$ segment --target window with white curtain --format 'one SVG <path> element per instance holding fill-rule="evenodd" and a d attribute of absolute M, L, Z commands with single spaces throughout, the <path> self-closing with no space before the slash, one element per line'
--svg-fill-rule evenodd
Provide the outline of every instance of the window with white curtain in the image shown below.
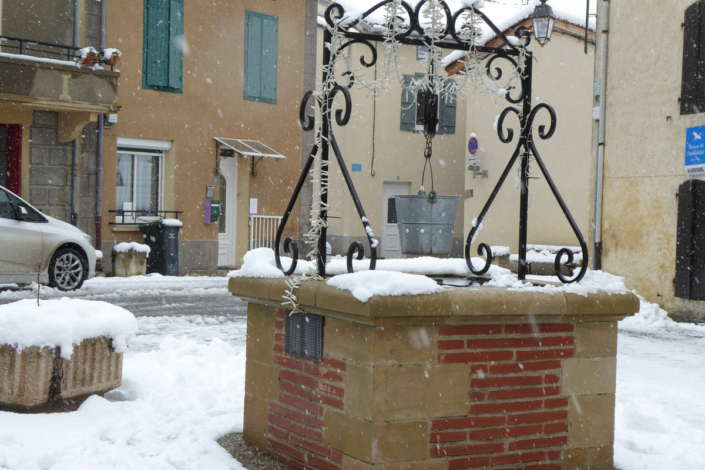
<path fill-rule="evenodd" d="M 164 152 L 159 150 L 138 149 L 118 147 L 116 186 L 116 208 L 119 219 L 125 218 L 125 221 L 143 221 L 158 217 L 161 206 L 163 163 Z"/>

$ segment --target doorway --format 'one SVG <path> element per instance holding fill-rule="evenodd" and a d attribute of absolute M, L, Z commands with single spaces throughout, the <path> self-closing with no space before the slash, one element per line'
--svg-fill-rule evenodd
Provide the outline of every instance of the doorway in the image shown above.
<path fill-rule="evenodd" d="M 218 260 L 218 266 L 234 267 L 236 263 L 236 238 L 237 216 L 237 207 L 236 200 L 237 190 L 238 164 L 237 157 L 223 157 L 220 162 L 220 173 L 219 177 L 220 191 L 221 214 L 218 222 L 219 234 L 218 239 L 219 243 Z"/>
<path fill-rule="evenodd" d="M 383 187 L 383 212 L 382 235 L 382 244 L 381 257 L 387 259 L 402 258 L 401 248 L 397 223 L 396 205 L 395 196 L 400 195 L 408 195 L 410 184 L 405 182 L 404 183 L 396 182 L 384 182 Z"/>
<path fill-rule="evenodd" d="M 20 195 L 21 151 L 21 125 L 14 125 L 0 124 L 0 186 L 3 186 L 12 192 L 19 196 Z"/>

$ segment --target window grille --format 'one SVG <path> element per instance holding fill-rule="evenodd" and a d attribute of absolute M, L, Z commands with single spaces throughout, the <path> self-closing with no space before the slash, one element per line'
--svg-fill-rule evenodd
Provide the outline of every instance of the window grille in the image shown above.
<path fill-rule="evenodd" d="M 285 325 L 285 353 L 319 362 L 322 362 L 323 316 L 315 315 L 304 313 L 296 313 L 292 314 L 287 310 Z"/>

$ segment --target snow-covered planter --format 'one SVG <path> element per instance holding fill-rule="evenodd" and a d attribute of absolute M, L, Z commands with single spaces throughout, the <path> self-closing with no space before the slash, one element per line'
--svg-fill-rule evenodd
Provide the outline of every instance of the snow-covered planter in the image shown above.
<path fill-rule="evenodd" d="M 122 54 L 120 50 L 113 48 L 109 48 L 104 50 L 102 55 L 103 59 L 107 65 L 116 66 Z"/>
<path fill-rule="evenodd" d="M 74 409 L 88 397 L 95 394 L 101 395 L 121 385 L 123 356 L 128 340 L 136 334 L 137 326 L 134 316 L 123 308 L 100 302 L 64 298 L 59 300 L 44 300 L 38 306 L 36 300 L 24 300 L 0 307 L 0 410 L 39 412 L 66 411 Z"/>
<path fill-rule="evenodd" d="M 113 275 L 117 277 L 126 277 L 140 275 L 146 275 L 147 269 L 147 259 L 151 250 L 147 245 L 134 242 L 123 242 L 116 245 L 112 250 L 111 254 Z"/>
<path fill-rule="evenodd" d="M 79 50 L 80 58 L 83 65 L 90 66 L 94 65 L 98 59 L 98 52 L 95 48 L 88 46 L 90 47 L 84 47 Z"/>

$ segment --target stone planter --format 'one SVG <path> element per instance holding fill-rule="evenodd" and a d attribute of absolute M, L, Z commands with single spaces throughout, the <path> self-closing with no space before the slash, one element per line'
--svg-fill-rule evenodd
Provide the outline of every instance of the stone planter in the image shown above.
<path fill-rule="evenodd" d="M 114 249 L 111 253 L 112 267 L 112 275 L 118 277 L 126 277 L 142 275 L 146 275 L 147 271 L 147 263 L 148 253 L 144 251 L 131 250 L 116 252 Z"/>
<path fill-rule="evenodd" d="M 322 317 L 322 361 L 318 362 L 288 354 L 286 327 L 291 318 L 281 307 L 287 279 L 273 280 L 238 278 L 230 280 L 230 292 L 249 301 L 244 439 L 297 468 L 358 470 L 367 469 L 439 470 L 468 468 L 533 469 L 613 469 L 613 452 L 617 338 L 617 321 L 639 310 L 636 295 L 597 293 L 582 295 L 560 292 L 513 291 L 496 288 L 447 288 L 435 295 L 373 298 L 364 304 L 348 293 L 314 281 L 306 282 L 295 292 L 303 311 Z"/>
<path fill-rule="evenodd" d="M 6 345 L 0 345 L 0 410 L 22 412 L 45 412 L 74 410 L 89 396 L 95 394 L 101 395 L 121 385 L 123 354 L 114 352 L 109 338 L 100 337 L 85 340 L 79 346 L 75 346 L 70 360 L 61 359 L 59 348 L 48 348 L 30 347 L 18 352 L 17 348 Z"/>

